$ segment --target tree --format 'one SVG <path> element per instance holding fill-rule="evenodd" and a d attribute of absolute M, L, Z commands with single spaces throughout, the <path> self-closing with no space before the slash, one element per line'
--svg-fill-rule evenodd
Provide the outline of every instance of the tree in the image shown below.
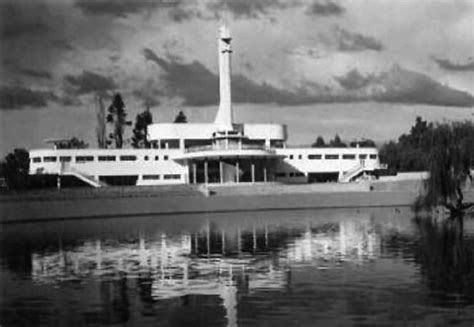
<path fill-rule="evenodd" d="M 181 111 L 180 110 L 178 114 L 175 118 L 174 123 L 186 123 L 188 122 L 187 119 L 186 115 Z"/>
<path fill-rule="evenodd" d="M 106 124 L 105 109 L 102 98 L 103 97 L 99 96 L 97 98 L 98 109 L 97 116 L 97 124 L 96 129 L 97 143 L 99 148 L 107 148 L 106 129 Z"/>
<path fill-rule="evenodd" d="M 313 148 L 319 148 L 326 147 L 326 145 L 324 139 L 321 135 L 319 135 L 316 140 L 312 145 Z"/>
<path fill-rule="evenodd" d="M 393 172 L 395 166 L 396 171 L 426 171 L 429 169 L 430 157 L 433 135 L 435 128 L 432 123 L 424 122 L 421 117 L 417 117 L 414 125 L 411 129 L 409 134 L 404 134 L 399 137 L 397 142 L 392 141 L 382 146 L 380 150 L 380 155 L 383 162 L 388 164 L 389 168 Z"/>
<path fill-rule="evenodd" d="M 68 140 L 64 140 L 57 143 L 56 142 L 56 147 L 59 149 L 84 149 L 89 147 L 89 144 L 82 140 L 76 137 L 72 137 L 72 138 Z"/>
<path fill-rule="evenodd" d="M 139 114 L 137 114 L 136 119 L 135 125 L 133 130 L 132 143 L 133 148 L 150 148 L 150 144 L 147 139 L 148 129 L 148 125 L 152 124 L 152 114 L 148 109 L 143 112 Z"/>
<path fill-rule="evenodd" d="M 443 206 L 449 210 L 451 217 L 462 217 L 466 209 L 471 207 L 474 203 L 464 203 L 463 187 L 468 178 L 472 181 L 472 177 L 470 173 L 471 160 L 474 154 L 472 142 L 474 133 L 468 134 L 461 132 L 469 129 L 474 130 L 474 126 L 467 122 L 463 124 L 442 124 L 437 126 L 433 131 L 432 144 L 429 163 L 429 176 L 425 193 L 421 195 L 417 202 L 417 206 L 429 207 L 438 206 Z"/>
<path fill-rule="evenodd" d="M 111 139 L 115 140 L 115 148 L 123 148 L 123 142 L 124 126 L 131 125 L 131 121 L 126 121 L 125 103 L 123 102 L 121 94 L 117 93 L 114 97 L 112 102 L 108 109 L 107 122 L 113 124 L 114 128 L 114 132 L 109 135 Z"/>
<path fill-rule="evenodd" d="M 2 172 L 5 178 L 5 181 L 9 189 L 23 189 L 27 188 L 28 184 L 29 168 L 29 154 L 27 150 L 23 149 L 14 149 L 14 151 L 6 156 L 5 160 L 2 164 Z"/>
<path fill-rule="evenodd" d="M 330 141 L 330 146 L 333 147 L 347 147 L 347 145 L 341 141 L 340 135 L 336 134 L 334 139 Z"/>
<path fill-rule="evenodd" d="M 359 141 L 354 141 L 350 142 L 350 146 L 353 147 L 359 146 L 360 147 L 365 148 L 372 147 L 376 147 L 376 145 L 374 141 L 370 139 L 363 139 Z"/>
<path fill-rule="evenodd" d="M 388 142 L 390 143 L 385 144 L 382 147 L 379 151 L 380 161 L 386 164 L 387 164 L 389 173 L 395 175 L 400 168 L 400 161 L 399 148 L 397 143 L 393 141 Z"/>

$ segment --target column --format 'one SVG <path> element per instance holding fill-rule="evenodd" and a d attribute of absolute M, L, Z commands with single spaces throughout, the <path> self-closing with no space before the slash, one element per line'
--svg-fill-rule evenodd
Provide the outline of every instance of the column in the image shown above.
<path fill-rule="evenodd" d="M 210 256 L 210 223 L 208 220 L 207 224 L 206 233 L 206 243 L 207 251 L 207 255 Z"/>
<path fill-rule="evenodd" d="M 220 184 L 223 184 L 224 183 L 223 168 L 223 163 L 221 159 L 219 159 L 219 170 L 220 180 Z"/>
<path fill-rule="evenodd" d="M 225 234 L 223 230 L 221 230 L 221 236 L 222 250 L 222 254 L 225 254 Z"/>
<path fill-rule="evenodd" d="M 251 162 L 251 182 L 254 183 L 255 183 L 255 166 L 253 162 Z"/>
<path fill-rule="evenodd" d="M 204 162 L 204 180 L 205 184 L 208 184 L 208 162 L 206 159 Z"/>
<path fill-rule="evenodd" d="M 193 175 L 193 184 L 197 184 L 197 170 L 196 163 L 194 162 L 192 163 Z"/>
<path fill-rule="evenodd" d="M 263 169 L 263 174 L 264 182 L 267 182 L 267 169 L 265 165 Z"/>
<path fill-rule="evenodd" d="M 240 174 L 239 163 L 240 162 L 236 161 L 236 182 L 239 183 L 240 179 Z"/>

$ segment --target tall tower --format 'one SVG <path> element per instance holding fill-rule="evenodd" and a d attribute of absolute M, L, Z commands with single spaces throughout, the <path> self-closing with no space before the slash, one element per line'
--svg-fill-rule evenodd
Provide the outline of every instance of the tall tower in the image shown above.
<path fill-rule="evenodd" d="M 232 127 L 233 120 L 231 98 L 231 40 L 230 32 L 227 26 L 223 25 L 220 28 L 220 34 L 218 40 L 219 62 L 219 81 L 220 99 L 219 108 L 216 116 L 215 123 L 218 127 L 218 131 L 226 131 L 233 130 L 233 125 Z"/>

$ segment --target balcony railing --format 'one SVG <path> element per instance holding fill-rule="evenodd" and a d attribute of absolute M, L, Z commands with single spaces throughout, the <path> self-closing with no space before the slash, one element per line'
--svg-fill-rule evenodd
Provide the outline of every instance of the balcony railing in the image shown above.
<path fill-rule="evenodd" d="M 185 152 L 189 153 L 205 151 L 211 151 L 232 150 L 262 150 L 268 152 L 275 153 L 275 150 L 269 147 L 263 146 L 265 145 L 247 144 L 236 144 L 230 143 L 232 144 L 218 144 L 201 146 L 191 147 L 186 149 Z"/>

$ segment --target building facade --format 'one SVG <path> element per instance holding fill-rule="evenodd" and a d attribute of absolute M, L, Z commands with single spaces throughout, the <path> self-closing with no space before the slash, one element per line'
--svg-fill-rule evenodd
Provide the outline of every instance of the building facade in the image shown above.
<path fill-rule="evenodd" d="M 148 138 L 153 147 L 149 149 L 40 149 L 30 151 L 30 174 L 49 174 L 61 176 L 66 175 L 74 176 L 95 187 L 106 185 L 154 185 L 180 183 L 204 184 L 215 183 L 245 183 L 268 182 L 299 183 L 336 181 L 348 182 L 364 176 L 373 175 L 381 168 L 376 148 L 357 147 L 341 148 L 318 148 L 304 147 L 292 148 L 287 146 L 287 126 L 280 124 L 234 124 L 231 97 L 231 38 L 229 30 L 223 25 L 218 38 L 220 89 L 220 103 L 214 123 L 156 124 L 148 125 Z"/>

